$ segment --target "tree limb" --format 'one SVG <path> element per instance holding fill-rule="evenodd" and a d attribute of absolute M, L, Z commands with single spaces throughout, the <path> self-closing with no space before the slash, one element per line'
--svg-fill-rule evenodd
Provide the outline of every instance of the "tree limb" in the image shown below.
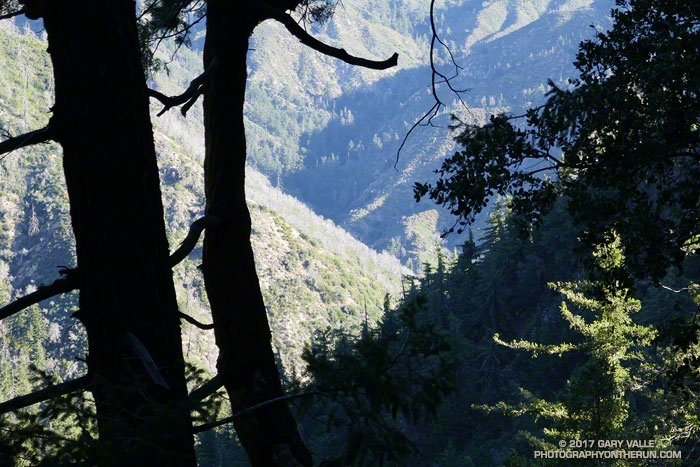
<path fill-rule="evenodd" d="M 216 216 L 205 216 L 195 221 L 191 226 L 187 236 L 181 243 L 178 249 L 171 254 L 169 259 L 169 263 L 171 267 L 175 266 L 186 258 L 196 245 L 203 230 L 207 228 L 214 228 L 220 225 L 221 221 Z"/>
<path fill-rule="evenodd" d="M 25 9 L 21 9 L 16 11 L 0 15 L 0 20 L 8 19 L 17 16 L 21 15 L 25 13 Z"/>
<path fill-rule="evenodd" d="M 685 287 L 677 290 L 665 285 L 661 284 L 660 285 L 661 287 L 665 289 L 674 293 L 681 293 L 685 291 L 687 291 L 691 289 L 691 287 Z"/>
<path fill-rule="evenodd" d="M 384 70 L 396 66 L 398 62 L 398 53 L 394 53 L 389 59 L 382 61 L 377 61 L 354 56 L 349 54 L 345 49 L 336 48 L 326 44 L 313 37 L 288 14 L 273 7 L 268 5 L 264 2 L 255 2 L 254 5 L 258 9 L 268 18 L 274 19 L 282 24 L 293 35 L 303 44 L 325 55 L 337 58 L 349 64 L 376 70 Z"/>
<path fill-rule="evenodd" d="M 291 394 L 277 397 L 246 408 L 239 411 L 228 417 L 209 423 L 196 426 L 193 427 L 193 433 L 203 432 L 232 422 L 237 418 L 245 414 L 277 402 L 290 400 L 322 394 L 325 393 L 322 391 L 310 391 L 310 392 Z"/>
<path fill-rule="evenodd" d="M 63 277 L 56 280 L 51 284 L 47 286 L 40 286 L 37 290 L 10 303 L 0 309 L 0 320 L 4 319 L 18 312 L 42 301 L 63 293 L 67 293 L 78 288 L 79 288 L 78 273 L 78 269 L 63 268 L 59 272 Z M 186 258 L 196 245 L 201 234 L 204 229 L 219 226 L 220 220 L 213 216 L 206 216 L 199 219 L 192 224 L 187 236 L 180 246 L 169 258 L 169 263 L 172 268 Z M 202 324 L 187 315 L 181 314 L 183 318 L 192 324 L 203 329 L 212 329 L 213 325 Z"/>
<path fill-rule="evenodd" d="M 59 397 L 86 388 L 90 381 L 90 377 L 86 375 L 79 378 L 42 389 L 26 395 L 16 397 L 16 398 L 0 403 L 0 415 L 30 406 L 34 404 Z"/>
<path fill-rule="evenodd" d="M 214 329 L 215 325 L 214 323 L 209 324 L 205 324 L 200 322 L 194 318 L 180 311 L 179 315 L 181 318 L 193 325 L 201 329 L 206 330 Z"/>
<path fill-rule="evenodd" d="M 194 389 L 189 395 L 188 399 L 191 406 L 195 406 L 202 401 L 217 391 L 225 385 L 222 379 L 218 374 L 210 380 L 198 388 Z"/>
<path fill-rule="evenodd" d="M 48 142 L 55 137 L 55 129 L 53 125 L 50 124 L 45 127 L 25 134 L 10 138 L 4 141 L 0 142 L 0 154 L 8 154 L 18 149 L 32 145 Z"/>
<path fill-rule="evenodd" d="M 328 395 L 335 392 L 352 390 L 360 388 L 360 384 L 354 382 L 354 384 L 327 390 L 316 390 L 307 392 L 285 395 L 270 399 L 243 409 L 235 413 L 231 416 L 209 423 L 196 426 L 193 427 L 193 432 L 197 433 L 210 430 L 219 426 L 230 423 L 242 415 L 256 410 L 276 402 L 286 401 L 306 397 L 318 395 Z M 190 401 L 197 402 L 202 400 L 212 393 L 219 389 L 224 384 L 217 381 L 218 375 L 215 378 L 193 392 L 190 396 Z M 407 330 L 406 334 L 399 350 L 391 362 L 382 372 L 386 372 L 395 366 L 404 351 L 411 332 Z M 193 396 L 197 393 L 199 400 L 193 401 Z M 212 390 L 213 386 L 217 386 Z"/>
<path fill-rule="evenodd" d="M 126 345 L 131 349 L 134 354 L 141 362 L 154 383 L 168 390 L 170 390 L 169 386 L 161 374 L 155 362 L 141 341 L 133 334 L 129 332 L 123 335 L 122 338 Z"/>
<path fill-rule="evenodd" d="M 63 293 L 67 293 L 79 287 L 78 284 L 77 270 L 65 268 L 60 273 L 63 277 L 56 280 L 51 284 L 47 286 L 40 286 L 36 291 L 18 299 L 5 306 L 0 309 L 0 320 L 8 317 L 22 310 L 49 298 Z"/>
<path fill-rule="evenodd" d="M 215 56 L 205 71 L 191 82 L 187 89 L 182 94 L 175 96 L 168 96 L 156 90 L 148 89 L 148 95 L 156 99 L 162 103 L 165 107 L 156 115 L 160 117 L 170 109 L 179 105 L 185 104 L 181 110 L 182 115 L 185 116 L 187 112 L 191 107 L 204 92 L 204 88 L 208 79 L 218 68 L 218 60 Z"/>
<path fill-rule="evenodd" d="M 469 91 L 469 89 L 456 89 L 452 83 L 452 80 L 458 77 L 463 67 L 457 64 L 456 60 L 451 50 L 445 42 L 440 37 L 435 22 L 435 0 L 431 0 L 429 14 L 432 38 L 431 38 L 429 55 L 431 71 L 431 92 L 434 100 L 434 104 L 430 108 L 418 121 L 413 124 L 405 135 L 399 148 L 396 154 L 396 160 L 394 166 L 396 168 L 400 159 L 400 154 L 412 132 L 419 126 L 434 126 L 433 121 L 438 115 L 442 109 L 447 107 L 438 95 L 438 84 L 445 84 L 451 92 L 455 94 L 466 111 L 473 117 L 474 117 L 469 108 L 461 97 L 462 93 Z M 455 68 L 455 74 L 449 77 L 437 69 L 435 61 L 436 48 L 436 44 L 440 44 L 448 53 L 451 60 Z M 425 125 L 420 123 L 427 119 Z"/>

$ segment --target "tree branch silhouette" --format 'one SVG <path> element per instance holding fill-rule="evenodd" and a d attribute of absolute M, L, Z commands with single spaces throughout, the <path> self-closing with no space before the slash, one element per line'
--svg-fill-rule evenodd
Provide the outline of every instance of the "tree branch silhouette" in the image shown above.
<path fill-rule="evenodd" d="M 8 317 L 33 305 L 60 294 L 67 293 L 79 288 L 79 273 L 77 268 L 69 268 L 61 267 L 58 273 L 63 276 L 47 286 L 40 286 L 37 290 L 10 303 L 0 309 L 0 320 Z M 187 236 L 176 251 L 169 256 L 169 263 L 172 268 L 185 259 L 195 247 L 204 229 L 209 228 L 214 228 L 220 224 L 219 219 L 213 216 L 206 216 L 199 219 L 192 224 Z M 213 325 L 202 324 L 187 315 L 181 313 L 181 317 L 196 326 L 206 329 L 212 329 Z"/>
<path fill-rule="evenodd" d="M 275 20 L 279 22 L 293 35 L 303 44 L 325 55 L 339 59 L 349 64 L 376 70 L 384 70 L 398 65 L 398 53 L 394 53 L 389 59 L 382 61 L 371 60 L 351 55 L 345 49 L 333 47 L 320 41 L 312 36 L 301 26 L 296 21 L 292 16 L 269 5 L 264 2 L 255 3 L 255 8 L 265 15 L 264 16 Z"/>
<path fill-rule="evenodd" d="M 42 143 L 45 143 L 55 138 L 56 136 L 55 126 L 50 123 L 47 126 L 41 129 L 32 131 L 25 134 L 10 138 L 0 142 L 0 154 L 4 154 L 1 160 L 14 151 L 25 147 Z"/>
<path fill-rule="evenodd" d="M 27 407 L 47 400 L 56 398 L 88 387 L 90 380 L 90 376 L 86 375 L 79 378 L 42 389 L 26 395 L 16 397 L 0 404 L 0 415 Z"/>
<path fill-rule="evenodd" d="M 186 90 L 181 94 L 174 96 L 168 96 L 154 89 L 148 89 L 148 95 L 156 99 L 164 105 L 163 109 L 156 115 L 160 117 L 172 108 L 177 106 L 182 105 L 181 113 L 184 117 L 189 110 L 203 93 L 207 81 L 210 77 L 218 69 L 219 63 L 215 56 L 205 71 L 192 81 Z"/>
<path fill-rule="evenodd" d="M 452 80 L 458 77 L 463 67 L 458 64 L 450 48 L 440 37 L 436 27 L 434 10 L 435 0 L 431 0 L 430 7 L 430 23 L 432 36 L 429 55 L 429 59 L 431 70 L 431 93 L 435 102 L 409 129 L 405 135 L 396 153 L 396 161 L 394 165 L 395 170 L 398 164 L 401 152 L 410 136 L 418 126 L 435 126 L 432 121 L 439 113 L 441 109 L 447 107 L 441 99 L 438 93 L 438 85 L 445 84 L 451 92 L 455 94 L 464 108 L 469 112 L 469 108 L 460 95 L 470 89 L 458 89 L 453 86 Z M 441 45 L 447 52 L 455 68 L 455 73 L 450 77 L 439 71 L 435 63 L 436 44 Z M 426 123 L 421 123 L 427 119 Z"/>

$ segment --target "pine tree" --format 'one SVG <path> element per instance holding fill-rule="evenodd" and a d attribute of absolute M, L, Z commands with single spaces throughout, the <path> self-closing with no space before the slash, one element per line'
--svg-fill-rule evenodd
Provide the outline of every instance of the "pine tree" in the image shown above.
<path fill-rule="evenodd" d="M 560 308 L 562 316 L 579 338 L 572 342 L 547 345 L 524 340 L 503 342 L 497 333 L 494 338 L 501 345 L 526 351 L 536 358 L 546 354 L 561 356 L 566 353 L 576 352 L 585 356 L 585 360 L 571 374 L 566 387 L 555 400 L 544 400 L 521 388 L 524 401 L 518 405 L 503 403 L 481 407 L 489 412 L 502 411 L 514 415 L 529 414 L 536 419 L 541 417 L 550 421 L 544 432 L 549 440 L 592 439 L 634 439 L 631 430 L 634 426 L 629 407 L 631 393 L 645 389 L 640 383 L 645 371 L 638 362 L 643 361 L 657 332 L 652 326 L 636 324 L 633 319 L 641 307 L 640 301 L 630 296 L 629 290 L 618 283 L 581 281 L 576 283 L 568 282 L 553 283 L 549 286 L 566 297 Z M 608 244 L 600 246 L 595 253 L 595 264 L 607 273 L 625 266 L 619 238 L 612 234 Z M 555 445 L 533 439 L 533 443 L 555 449 Z M 651 394 L 645 394 L 648 400 Z"/>

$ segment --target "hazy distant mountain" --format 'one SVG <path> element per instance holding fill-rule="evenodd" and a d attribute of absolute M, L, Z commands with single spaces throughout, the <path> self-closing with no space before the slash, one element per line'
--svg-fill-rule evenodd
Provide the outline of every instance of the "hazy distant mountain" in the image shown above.
<path fill-rule="evenodd" d="M 299 370 L 299 354 L 314 330 L 330 326 L 357 333 L 365 319 L 374 322 L 380 317 L 386 292 L 398 296 L 401 275 L 408 272 L 392 255 L 377 253 L 328 220 L 323 219 L 297 200 L 273 187 L 263 175 L 251 168 L 247 178 L 247 192 L 253 220 L 252 240 L 275 345 L 286 368 Z M 57 265 L 75 266 L 75 253 L 59 147 L 55 144 L 35 146 L 10 153 L 0 161 L 0 305 L 57 278 Z M 80 367 L 74 358 L 84 353 L 81 329 L 70 316 L 77 305 L 76 294 L 68 294 L 43 303 L 0 323 L 0 372 L 11 374 L 6 385 L 0 385 L 0 400 L 22 393 L 27 380 L 27 356 L 33 352 L 47 356 L 46 368 L 66 378 Z M 204 207 L 202 162 L 203 144 L 200 106 L 185 120 L 175 111 L 154 120 L 154 131 L 161 175 L 168 239 L 173 250 L 184 237 L 191 223 L 202 215 Z M 0 122 L 5 130 L 17 135 L 46 125 L 53 100 L 52 72 L 45 44 L 30 31 L 20 32 L 9 23 L 0 23 Z M 190 258 L 173 269 L 180 308 L 203 322 L 211 321 L 200 270 L 201 250 L 196 249 Z M 189 361 L 212 370 L 217 357 L 212 332 L 202 331 L 183 322 L 183 340 Z M 164 73 L 156 78 L 163 89 L 178 90 L 178 68 L 173 64 L 170 78 Z M 177 62 L 188 67 L 181 76 L 195 68 L 198 58 L 191 53 Z"/>
<path fill-rule="evenodd" d="M 429 202 L 415 205 L 411 188 L 414 182 L 429 180 L 441 159 L 455 149 L 447 127 L 449 112 L 460 112 L 460 118 L 483 122 L 492 111 L 519 111 L 542 100 L 549 77 L 562 84 L 573 73 L 571 63 L 579 40 L 591 36 L 590 23 L 606 27 L 611 1 L 451 1 L 438 3 L 437 24 L 463 70 L 455 85 L 472 89 L 463 96 L 470 110 L 462 109 L 454 96 L 443 91 L 442 98 L 452 106 L 435 120 L 442 128 L 419 128 L 408 141 L 395 170 L 396 151 L 408 128 L 433 104 L 429 92 L 427 0 L 354 0 L 343 2 L 332 21 L 312 33 L 357 55 L 381 58 L 400 52 L 399 67 L 383 73 L 349 66 L 302 47 L 275 22 L 261 24 L 250 44 L 247 114 L 251 170 L 248 177 L 248 195 L 253 209 L 254 245 L 277 348 L 283 351 L 285 365 L 292 365 L 313 329 L 330 325 L 355 329 L 365 317 L 377 319 L 384 292 L 398 292 L 398 278 L 406 271 L 393 256 L 379 254 L 352 238 L 350 234 L 377 250 L 386 250 L 414 267 L 433 258 L 439 231 L 452 220 Z M 0 293 L 6 300 L 56 277 L 56 265 L 73 265 L 72 239 L 59 150 L 56 145 L 43 145 L 11 154 L 0 163 Z M 191 224 L 202 212 L 202 147 L 201 106 L 195 106 L 185 120 L 175 110 L 154 121 L 169 235 L 173 249 Z M 44 43 L 26 31 L 22 34 L 5 21 L 0 27 L 0 122 L 15 134 L 41 127 L 47 121 L 53 100 L 50 66 Z M 68 316 L 76 300 L 69 296 L 42 305 L 48 334 L 41 344 L 48 349 L 55 366 L 65 356 L 64 371 L 69 373 L 77 347 L 52 345 L 69 335 L 79 348 L 80 339 Z M 208 315 L 195 253 L 192 259 L 175 269 L 181 306 L 205 322 Z M 202 68 L 198 50 L 182 50 L 152 84 L 165 92 L 178 93 Z M 215 360 L 211 336 L 186 327 L 185 341 L 192 359 L 207 367 Z M 0 337 L 27 331 L 3 321 Z M 447 72 L 454 70 L 443 52 L 440 67 Z M 159 53 L 166 60 L 172 51 L 166 46 Z M 308 208 L 284 192 L 293 194 L 313 209 Z M 454 245 L 461 241 L 453 235 L 448 241 Z"/>
<path fill-rule="evenodd" d="M 542 101 L 548 78 L 562 85 L 574 74 L 572 63 L 579 41 L 592 36 L 591 24 L 607 28 L 612 0 L 509 0 L 483 1 L 460 0 L 439 2 L 436 17 L 441 36 L 450 46 L 462 71 L 454 85 L 471 90 L 462 96 L 469 109 L 465 110 L 451 92 L 441 88 L 441 98 L 451 106 L 435 120 L 442 128 L 420 127 L 410 137 L 394 171 L 397 150 L 408 129 L 433 103 L 430 95 L 428 0 L 390 1 L 355 0 L 343 2 L 330 23 L 312 32 L 322 39 L 356 54 L 383 59 L 395 51 L 400 52 L 399 67 L 383 73 L 352 67 L 303 47 L 274 21 L 259 26 L 251 46 L 247 112 L 251 163 L 319 213 L 336 221 L 370 246 L 396 253 L 418 251 L 405 227 L 408 217 L 433 208 L 428 201 L 416 206 L 410 189 L 415 181 L 428 181 L 444 156 L 455 151 L 451 132 L 446 128 L 451 111 L 467 121 L 484 121 L 490 114 L 503 111 L 518 112 Z M 444 52 L 440 54 L 440 69 L 449 75 L 455 70 Z M 439 210 L 438 229 L 449 226 L 452 219 Z M 452 235 L 448 240 L 454 245 L 462 240 Z"/>

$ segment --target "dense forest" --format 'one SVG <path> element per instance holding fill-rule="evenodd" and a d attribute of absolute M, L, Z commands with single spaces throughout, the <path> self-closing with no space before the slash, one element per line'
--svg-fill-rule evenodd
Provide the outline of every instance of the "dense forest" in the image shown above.
<path fill-rule="evenodd" d="M 92 2 L 77 0 L 65 11 L 39 1 L 0 1 L 0 329 L 0 465 L 402 465 L 437 466 L 699 465 L 700 264 L 698 257 L 700 178 L 700 4 L 678 0 L 621 0 L 617 2 L 355 0 L 263 1 L 240 7 L 217 0 L 182 2 L 173 0 Z"/>

